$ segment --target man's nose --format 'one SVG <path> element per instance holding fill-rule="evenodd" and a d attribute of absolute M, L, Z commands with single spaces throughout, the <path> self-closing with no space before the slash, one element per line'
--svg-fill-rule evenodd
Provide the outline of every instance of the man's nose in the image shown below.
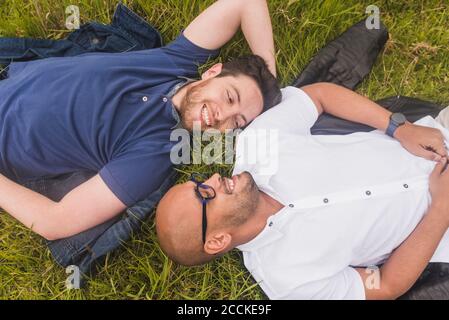
<path fill-rule="evenodd" d="M 228 106 L 217 105 L 215 113 L 215 118 L 218 122 L 223 123 L 234 115 L 236 111 L 232 108 Z"/>
<path fill-rule="evenodd" d="M 214 188 L 219 188 L 221 179 L 221 175 L 218 173 L 216 173 L 210 177 L 205 183 L 205 184 L 209 185 Z"/>

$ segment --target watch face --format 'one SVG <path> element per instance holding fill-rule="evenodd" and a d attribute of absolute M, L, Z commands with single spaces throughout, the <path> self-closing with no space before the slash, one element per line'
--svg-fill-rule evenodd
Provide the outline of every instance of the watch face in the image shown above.
<path fill-rule="evenodd" d="M 393 113 L 391 117 L 391 120 L 398 125 L 401 125 L 405 123 L 406 121 L 406 117 L 401 113 Z"/>

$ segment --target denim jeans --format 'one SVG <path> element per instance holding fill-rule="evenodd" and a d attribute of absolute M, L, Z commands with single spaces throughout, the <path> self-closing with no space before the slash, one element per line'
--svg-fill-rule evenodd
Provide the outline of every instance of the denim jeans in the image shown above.
<path fill-rule="evenodd" d="M 157 191 L 153 192 L 149 197 L 129 208 L 124 212 L 116 217 L 84 232 L 71 237 L 54 241 L 47 241 L 47 244 L 54 258 L 61 266 L 66 267 L 70 265 L 74 265 L 78 266 L 83 274 L 89 274 L 93 271 L 95 266 L 109 253 L 121 246 L 123 242 L 128 241 L 134 233 L 139 231 L 143 222 L 147 220 L 152 213 L 157 203 L 165 193 L 176 181 L 176 173 L 174 170 L 167 178 Z M 92 177 L 96 174 L 92 172 L 76 172 L 61 176 L 29 181 L 19 181 L 20 184 L 45 196 L 55 201 L 61 200 L 67 193 Z"/>
<path fill-rule="evenodd" d="M 162 46 L 162 39 L 158 31 L 149 24 L 141 17 L 136 14 L 128 8 L 120 3 L 117 7 L 111 25 L 106 25 L 93 22 L 82 25 L 79 29 L 71 33 L 66 39 L 60 40 L 20 38 L 0 38 L 0 64 L 5 66 L 14 61 L 27 61 L 52 57 L 63 57 L 74 56 L 86 53 L 95 52 L 109 52 L 114 53 L 155 48 Z M 5 72 L 1 72 L 2 68 L 0 68 L 0 80 L 6 76 L 6 68 Z"/>

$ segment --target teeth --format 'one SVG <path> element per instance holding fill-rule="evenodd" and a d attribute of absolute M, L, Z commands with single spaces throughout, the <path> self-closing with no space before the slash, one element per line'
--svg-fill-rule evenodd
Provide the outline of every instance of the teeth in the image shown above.
<path fill-rule="evenodd" d="M 204 106 L 202 110 L 202 117 L 205 123 L 209 126 L 211 124 L 208 111 L 206 107 Z"/>
<path fill-rule="evenodd" d="M 231 190 L 232 191 L 233 191 L 235 186 L 233 180 L 229 179 L 228 180 L 229 186 Z"/>

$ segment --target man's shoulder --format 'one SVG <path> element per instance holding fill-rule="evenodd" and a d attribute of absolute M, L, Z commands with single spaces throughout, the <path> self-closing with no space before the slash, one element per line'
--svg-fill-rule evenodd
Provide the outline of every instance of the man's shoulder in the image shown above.
<path fill-rule="evenodd" d="M 282 95 L 282 101 L 277 105 L 266 111 L 257 117 L 244 131 L 250 131 L 256 129 L 280 129 L 284 131 L 295 130 L 305 128 L 308 130 L 318 117 L 318 112 L 311 98 L 301 89 L 294 87 L 286 87 L 281 89 Z"/>

